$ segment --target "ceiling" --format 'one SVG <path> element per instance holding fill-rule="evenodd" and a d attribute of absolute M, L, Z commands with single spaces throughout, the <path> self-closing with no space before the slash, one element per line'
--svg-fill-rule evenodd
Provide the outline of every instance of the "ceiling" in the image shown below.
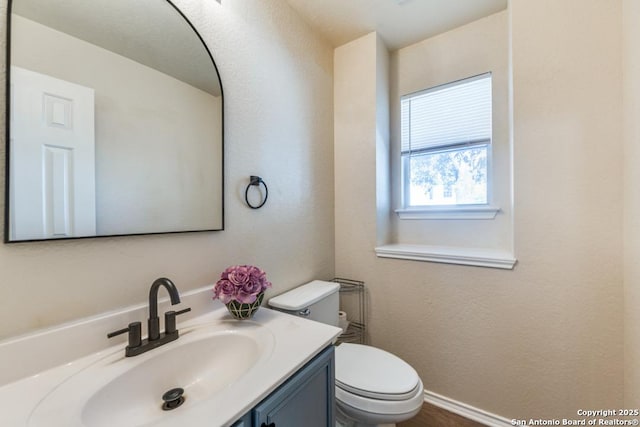
<path fill-rule="evenodd" d="M 390 50 L 398 49 L 506 9 L 508 0 L 321 0 L 286 0 L 314 29 L 320 33 L 336 47 L 360 37 L 376 30 Z"/>

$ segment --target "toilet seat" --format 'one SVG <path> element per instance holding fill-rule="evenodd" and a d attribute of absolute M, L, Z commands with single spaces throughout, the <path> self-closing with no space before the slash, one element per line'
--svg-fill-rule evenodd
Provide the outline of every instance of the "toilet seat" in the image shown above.
<path fill-rule="evenodd" d="M 406 400 L 411 398 L 415 395 L 416 391 L 419 387 L 418 383 L 413 389 L 408 392 L 400 394 L 376 393 L 365 390 L 358 389 L 338 382 L 336 380 L 336 386 L 345 391 L 358 396 L 365 397 L 373 399 L 389 401 L 401 401 Z"/>
<path fill-rule="evenodd" d="M 335 359 L 336 397 L 338 402 L 363 411 L 382 414 L 403 414 L 411 412 L 420 407 L 424 399 L 422 383 L 414 369 L 401 359 L 394 355 L 378 348 L 364 345 L 344 343 L 336 347 Z"/>
<path fill-rule="evenodd" d="M 413 396 L 406 400 L 385 400 L 370 398 L 351 393 L 337 386 L 336 385 L 335 392 L 336 403 L 341 407 L 344 412 L 350 413 L 354 410 L 359 413 L 367 413 L 373 416 L 374 414 L 403 416 L 402 419 L 409 418 L 419 411 L 424 401 L 424 391 L 422 382 L 420 381 L 414 392 Z M 399 422 L 397 419 L 393 422 Z"/>
<path fill-rule="evenodd" d="M 362 396 L 387 400 L 404 400 L 412 396 L 419 381 L 418 373 L 408 364 L 396 356 L 381 349 L 365 345 L 344 343 L 336 347 L 335 353 L 336 365 L 336 384 L 343 389 Z"/>

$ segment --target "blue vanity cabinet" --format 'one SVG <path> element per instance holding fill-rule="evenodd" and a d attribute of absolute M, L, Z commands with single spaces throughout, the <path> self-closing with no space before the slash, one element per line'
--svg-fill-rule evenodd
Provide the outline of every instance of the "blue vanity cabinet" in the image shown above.
<path fill-rule="evenodd" d="M 335 423 L 334 404 L 335 384 L 334 369 L 334 346 L 329 346 L 292 376 L 287 381 L 252 410 L 252 427 L 334 427 Z M 244 426 L 242 418 L 239 425 Z"/>

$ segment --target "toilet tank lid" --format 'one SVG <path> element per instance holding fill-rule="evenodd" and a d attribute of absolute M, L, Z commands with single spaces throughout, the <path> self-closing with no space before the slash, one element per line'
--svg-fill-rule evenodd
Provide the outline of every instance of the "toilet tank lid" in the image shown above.
<path fill-rule="evenodd" d="M 284 310 L 301 310 L 338 291 L 340 287 L 339 283 L 318 280 L 314 280 L 270 299 L 268 304 L 273 307 Z"/>

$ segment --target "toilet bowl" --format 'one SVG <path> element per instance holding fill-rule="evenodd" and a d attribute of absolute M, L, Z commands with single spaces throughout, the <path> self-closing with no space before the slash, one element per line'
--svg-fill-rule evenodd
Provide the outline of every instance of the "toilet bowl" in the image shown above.
<path fill-rule="evenodd" d="M 344 343 L 337 346 L 335 350 L 335 367 L 336 425 L 340 427 L 355 427 L 390 426 L 413 417 L 419 412 L 424 400 L 424 392 L 423 385 L 416 371 L 402 359 L 386 351 L 368 345 Z M 313 281 L 271 299 L 268 303 L 272 308 L 295 315 L 337 326 L 338 322 L 339 296 L 338 296 L 339 284 L 333 282 Z"/>
<path fill-rule="evenodd" d="M 338 421 L 344 425 L 363 426 L 391 425 L 411 418 L 418 413 L 424 400 L 424 391 L 422 382 L 413 368 L 397 356 L 377 348 L 364 345 L 344 343 L 336 347 L 336 401 Z"/>

